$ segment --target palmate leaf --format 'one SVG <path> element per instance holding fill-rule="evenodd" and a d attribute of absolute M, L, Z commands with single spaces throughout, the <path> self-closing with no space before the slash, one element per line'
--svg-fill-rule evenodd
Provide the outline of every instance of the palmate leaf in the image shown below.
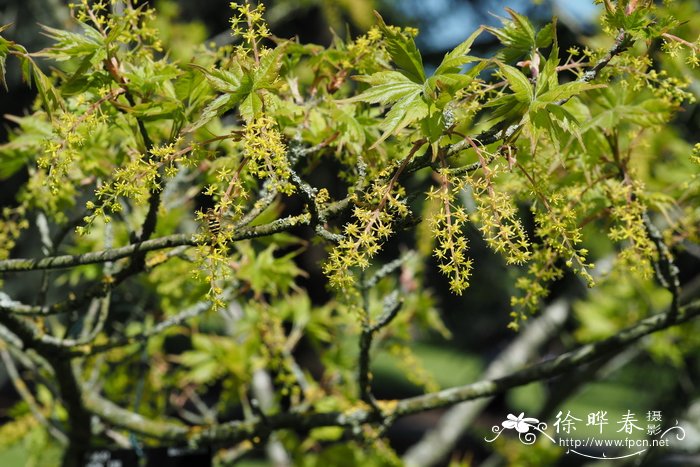
<path fill-rule="evenodd" d="M 458 90 L 467 88 L 476 77 L 488 66 L 488 61 L 480 61 L 465 73 L 452 73 L 434 74 L 425 82 L 425 93 L 428 98 L 432 98 L 435 102 L 438 91 L 446 94 L 436 100 L 446 103 L 451 99 Z M 472 61 L 472 57 L 468 57 L 468 61 Z"/>
<path fill-rule="evenodd" d="M 0 180 L 5 179 L 17 172 L 37 155 L 41 153 L 42 147 L 45 141 L 51 138 L 52 134 L 52 128 L 50 123 L 37 115 L 25 117 L 21 117 L 6 115 L 5 118 L 18 126 L 21 131 L 13 131 L 9 136 L 9 142 L 0 145 Z"/>
<path fill-rule="evenodd" d="M 175 97 L 181 101 L 185 107 L 185 117 L 188 119 L 208 101 L 209 87 L 204 76 L 193 69 L 189 69 L 184 71 L 183 75 L 173 82 Z"/>
<path fill-rule="evenodd" d="M 578 119 L 563 106 L 561 105 L 550 104 L 545 107 L 545 111 L 549 113 L 552 119 L 556 120 L 561 127 L 561 128 L 570 133 L 575 133 L 579 125 Z"/>
<path fill-rule="evenodd" d="M 194 63 L 190 65 L 202 72 L 208 82 L 216 91 L 230 93 L 235 93 L 240 90 L 245 74 L 239 65 L 234 62 L 231 66 L 231 70 L 215 69 L 210 70 Z"/>
<path fill-rule="evenodd" d="M 192 350 L 185 351 L 174 359 L 189 370 L 186 374 L 186 378 L 191 381 L 202 384 L 211 384 L 224 375 L 231 375 L 235 377 L 242 377 L 246 371 L 246 359 L 244 358 L 245 348 L 234 340 L 224 336 L 193 334 L 192 339 Z"/>
<path fill-rule="evenodd" d="M 426 78 L 421 56 L 412 38 L 402 34 L 396 29 L 388 27 L 381 16 L 375 10 L 375 14 L 379 22 L 379 26 L 382 31 L 386 41 L 386 47 L 392 59 L 402 73 L 412 81 L 419 84 L 423 84 Z"/>
<path fill-rule="evenodd" d="M 13 43 L 7 40 L 0 36 L 0 82 L 7 91 L 8 88 L 5 80 L 6 72 L 6 59 L 11 49 Z M 8 25 L 0 26 L 0 33 L 1 33 L 10 26 L 9 23 Z"/>
<path fill-rule="evenodd" d="M 129 85 L 129 92 L 140 97 L 146 97 L 150 98 L 155 95 L 172 98 L 175 98 L 175 92 L 173 86 L 173 82 L 177 80 L 181 74 L 180 70 L 176 67 L 163 61 L 155 61 L 146 60 L 139 64 L 123 63 L 121 74 Z"/>
<path fill-rule="evenodd" d="M 275 49 L 265 54 L 260 60 L 260 64 L 254 69 L 252 76 L 253 89 L 264 89 L 272 86 L 278 78 L 282 55 L 286 50 L 286 43 L 278 45 Z"/>
<path fill-rule="evenodd" d="M 529 103 L 534 100 L 534 91 L 533 86 L 525 75 L 516 68 L 505 64 L 499 64 L 499 69 L 508 82 L 515 98 L 520 102 Z"/>
<path fill-rule="evenodd" d="M 427 115 L 428 106 L 422 97 L 424 86 L 412 81 L 404 74 L 394 71 L 383 71 L 367 76 L 356 77 L 357 80 L 369 83 L 371 87 L 358 95 L 351 98 L 338 101 L 340 103 L 363 102 L 374 104 L 393 105 L 380 127 L 385 131 L 381 136 L 370 148 L 375 147 L 397 131 Z"/>
<path fill-rule="evenodd" d="M 529 118 L 534 127 L 548 132 L 553 143 L 558 147 L 572 135 L 584 146 L 579 129 L 579 121 L 562 104 L 574 97 L 588 90 L 605 86 L 603 85 L 596 85 L 578 81 L 559 84 L 557 68 L 559 61 L 559 53 L 558 44 L 555 32 L 556 20 L 551 23 L 549 31 L 551 35 L 552 47 L 548 58 L 537 80 L 535 88 L 535 97 L 529 106 Z"/>
<path fill-rule="evenodd" d="M 507 12 L 511 15 L 514 27 L 513 29 L 520 31 L 525 35 L 532 41 L 536 40 L 535 39 L 535 32 L 532 24 L 528 18 L 524 16 L 519 14 L 513 10 L 509 8 L 505 8 Z"/>
<path fill-rule="evenodd" d="M 543 34 L 547 36 L 548 41 L 552 42 L 552 47 L 549 56 L 536 80 L 534 100 L 529 104 L 528 115 L 529 120 L 533 127 L 547 132 L 555 147 L 559 148 L 563 142 L 569 139 L 573 135 L 580 143 L 583 148 L 583 143 L 579 129 L 579 123 L 575 116 L 561 105 L 573 97 L 585 91 L 600 86 L 577 81 L 567 83 L 560 85 L 557 68 L 559 64 L 559 51 L 556 33 L 556 18 L 547 29 L 543 29 L 538 35 Z"/>
<path fill-rule="evenodd" d="M 237 64 L 233 64 L 230 70 L 209 70 L 193 63 L 192 66 L 201 71 L 208 83 L 217 91 L 226 93 L 217 97 L 204 108 L 199 118 L 190 124 L 184 131 L 191 132 L 209 123 L 211 120 L 232 108 L 246 97 L 252 91 L 253 85 L 249 75 L 245 73 Z"/>
<path fill-rule="evenodd" d="M 296 251 L 277 257 L 276 253 L 279 248 L 274 244 L 269 245 L 265 250 L 256 253 L 249 244 L 242 244 L 238 247 L 244 255 L 238 274 L 239 279 L 248 283 L 252 291 L 257 294 L 283 295 L 296 288 L 295 278 L 306 274 L 303 270 L 299 269 L 294 262 L 294 257 L 298 255 L 300 251 Z M 270 278 L 274 276 L 275 280 L 271 282 Z"/>
<path fill-rule="evenodd" d="M 338 138 L 339 143 L 343 145 L 349 145 L 357 150 L 355 151 L 359 153 L 366 140 L 365 127 L 361 124 L 355 116 L 353 109 L 349 109 L 339 106 L 333 106 L 328 109 L 324 109 L 329 115 L 332 120 L 337 124 L 337 128 L 341 130 L 341 134 Z"/>
<path fill-rule="evenodd" d="M 475 57 L 467 56 L 474 41 L 483 30 L 479 28 L 453 50 L 447 53 L 433 75 L 455 74 L 461 71 L 462 66 L 478 59 Z"/>
<path fill-rule="evenodd" d="M 551 44 L 553 40 L 556 40 L 556 35 L 554 31 L 557 17 L 553 17 L 553 22 L 544 26 L 541 30 L 537 32 L 535 40 L 535 46 L 538 48 L 546 48 Z"/>
<path fill-rule="evenodd" d="M 43 50 L 35 55 L 42 56 L 47 56 L 59 61 L 77 58 L 81 59 L 87 57 L 98 56 L 96 60 L 101 61 L 105 59 L 107 49 L 102 35 L 96 30 L 90 26 L 84 23 L 79 23 L 83 30 L 83 34 L 76 33 L 53 28 L 43 25 L 41 26 L 47 36 L 55 41 L 54 45 Z"/>
<path fill-rule="evenodd" d="M 424 135 L 427 135 L 428 140 L 431 144 L 435 143 L 439 140 L 443 133 L 445 126 L 443 115 L 443 112 L 439 110 L 433 105 L 428 107 L 428 115 L 421 120 L 421 129 Z M 434 147 L 433 153 L 434 157 L 437 153 L 437 146 Z"/>
<path fill-rule="evenodd" d="M 550 25 L 552 47 L 548 58 L 537 80 L 535 88 L 535 99 L 531 107 L 532 110 L 537 111 L 543 106 L 553 103 L 562 103 L 577 95 L 585 91 L 606 86 L 601 84 L 591 84 L 579 81 L 568 82 L 560 85 L 559 81 L 557 68 L 559 64 L 559 52 L 558 43 L 555 32 L 556 24 L 556 18 Z"/>
<path fill-rule="evenodd" d="M 177 119 L 182 117 L 184 113 L 184 108 L 181 102 L 176 100 L 163 97 L 149 102 L 137 104 L 127 109 L 127 112 L 136 117 L 144 121 L 152 121 L 166 118 L 171 119 Z"/>
<path fill-rule="evenodd" d="M 559 85 L 559 81 L 557 68 L 559 64 L 559 53 L 558 42 L 556 34 L 556 18 L 554 18 L 548 29 L 550 38 L 552 45 L 549 55 L 537 79 L 535 90 L 536 96 L 540 95 Z M 542 29 L 541 33 L 546 29 Z"/>
<path fill-rule="evenodd" d="M 404 97 L 409 94 L 422 91 L 422 86 L 421 86 L 409 81 L 404 83 L 400 82 L 383 84 L 370 88 L 355 98 L 340 102 L 354 102 L 358 101 L 362 102 L 388 104 L 396 101 Z"/>
<path fill-rule="evenodd" d="M 237 100 L 232 95 L 224 94 L 219 96 L 208 104 L 206 106 L 202 111 L 198 119 L 193 122 L 183 130 L 186 132 L 191 132 L 207 124 L 213 119 L 227 111 L 237 104 Z"/>
<path fill-rule="evenodd" d="M 256 115 L 260 115 L 262 113 L 264 106 L 263 100 L 257 92 L 254 91 L 247 94 L 241 102 L 239 106 L 239 111 L 241 115 L 245 121 L 251 121 Z"/>
<path fill-rule="evenodd" d="M 506 8 L 511 18 L 499 18 L 503 24 L 503 28 L 497 28 L 484 26 L 485 30 L 496 36 L 505 47 L 497 56 L 508 63 L 520 57 L 529 55 L 536 48 L 549 46 L 552 36 L 552 31 L 551 26 L 544 27 L 537 35 L 529 19 L 517 13 L 510 8 Z"/>
<path fill-rule="evenodd" d="M 471 74 L 465 74 L 449 73 L 451 74 L 434 75 L 427 79 L 425 87 L 428 94 L 433 94 L 437 91 L 444 91 L 451 95 L 455 93 L 458 90 L 466 88 L 470 85 L 474 78 Z M 484 67 L 479 64 L 479 70 Z M 485 61 L 481 63 L 485 65 Z"/>
<path fill-rule="evenodd" d="M 29 85 L 33 82 L 42 101 L 45 109 L 50 118 L 53 118 L 53 111 L 59 108 L 65 108 L 65 104 L 61 95 L 54 86 L 50 78 L 44 74 L 37 64 L 28 56 L 21 56 L 23 77 Z"/>
<path fill-rule="evenodd" d="M 576 117 L 572 114 L 563 106 L 555 104 L 544 104 L 539 110 L 530 112 L 529 117 L 534 127 L 538 129 L 545 130 L 549 135 L 554 145 L 558 148 L 572 136 L 576 138 L 580 143 L 582 148 L 584 147 L 579 126 L 579 122 Z"/>
<path fill-rule="evenodd" d="M 463 65 L 479 59 L 466 55 L 481 30 L 477 31 L 446 55 L 433 76 L 426 80 L 421 58 L 412 39 L 408 38 L 385 25 L 381 17 L 377 15 L 388 43 L 387 48 L 400 71 L 384 71 L 354 78 L 370 85 L 368 89 L 356 96 L 337 102 L 341 103 L 362 102 L 392 106 L 381 125 L 384 132 L 371 148 L 375 147 L 389 137 L 414 122 L 426 119 L 431 112 L 430 108 L 435 105 L 438 98 L 437 91 L 443 91 L 450 95 L 458 90 L 467 87 L 487 63 L 481 62 L 465 74 L 460 74 Z M 435 141 L 442 130 L 439 109 L 434 109 L 430 122 L 423 122 L 431 141 Z"/>
<path fill-rule="evenodd" d="M 533 110 L 537 110 L 543 106 L 549 104 L 567 100 L 582 93 L 582 92 L 593 89 L 605 87 L 605 84 L 593 84 L 575 81 L 556 86 L 556 87 L 542 94 L 537 96 L 531 107 Z"/>
<path fill-rule="evenodd" d="M 428 115 L 428 105 L 423 99 L 420 91 L 406 95 L 401 98 L 391 109 L 387 114 L 385 119 L 382 123 L 381 127 L 385 130 L 381 137 L 369 148 L 372 149 L 382 142 L 388 137 L 414 122 L 424 118 Z"/>
<path fill-rule="evenodd" d="M 403 74 L 395 71 L 383 71 L 366 76 L 366 75 L 355 77 L 356 80 L 370 84 L 371 87 L 358 95 L 348 99 L 340 100 L 338 102 L 343 103 L 356 102 L 379 103 L 385 105 L 395 102 L 409 94 L 422 91 L 423 86 L 412 81 Z"/>
<path fill-rule="evenodd" d="M 263 55 L 259 64 L 251 70 L 243 69 L 239 63 L 233 61 L 228 69 L 208 69 L 195 64 L 191 65 L 202 73 L 214 90 L 226 93 L 216 98 L 205 107 L 199 119 L 186 128 L 186 131 L 193 131 L 207 123 L 217 116 L 240 103 L 239 111 L 244 120 L 248 121 L 263 112 L 263 98 L 258 91 L 272 88 L 276 85 L 283 52 L 286 50 L 286 44 L 282 44 Z"/>
<path fill-rule="evenodd" d="M 488 103 L 487 106 L 496 108 L 492 114 L 492 121 L 515 121 L 527 113 L 529 121 L 537 128 L 542 128 L 549 131 L 555 143 L 564 137 L 563 132 L 573 134 L 580 139 L 577 129 L 578 123 L 575 118 L 564 109 L 558 109 L 559 105 L 587 90 L 598 88 L 605 86 L 576 81 L 559 85 L 557 67 L 559 62 L 558 51 L 558 45 L 554 31 L 556 23 L 552 22 L 549 32 L 553 45 L 550 54 L 543 68 L 534 85 L 520 70 L 507 64 L 499 63 L 499 70 L 508 83 L 513 94 L 504 95 Z M 524 25 L 520 27 L 529 34 L 530 29 Z"/>
<path fill-rule="evenodd" d="M 503 121 L 510 122 L 508 123 L 519 121 L 527 111 L 528 107 L 528 103 L 523 101 L 518 100 L 514 94 L 506 94 L 490 101 L 483 106 L 486 107 L 493 107 L 494 109 L 489 116 L 489 122 L 493 124 Z"/>
<path fill-rule="evenodd" d="M 674 105 L 663 99 L 653 97 L 649 92 L 634 92 L 617 84 L 608 87 L 592 91 L 589 96 L 596 105 L 589 105 L 592 116 L 581 125 L 585 131 L 595 127 L 604 128 L 612 128 L 626 123 L 647 126 L 652 126 L 665 123 L 673 116 Z"/>

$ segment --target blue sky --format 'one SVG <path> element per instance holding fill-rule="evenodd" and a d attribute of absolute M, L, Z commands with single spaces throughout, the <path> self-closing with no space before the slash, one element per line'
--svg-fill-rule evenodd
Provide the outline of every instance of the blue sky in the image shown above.
<path fill-rule="evenodd" d="M 424 19 L 429 18 L 430 27 L 423 26 L 419 38 L 422 48 L 429 50 L 442 50 L 452 47 L 465 39 L 481 24 L 498 25 L 499 21 L 496 15 L 506 15 L 504 8 L 509 7 L 517 11 L 523 11 L 534 6 L 532 0 L 491 0 L 484 2 L 475 11 L 468 2 L 455 2 L 451 0 L 394 0 L 395 8 L 406 11 L 407 16 Z M 592 0 L 546 0 L 536 7 L 536 11 L 541 17 L 546 18 L 556 15 L 572 29 L 582 29 L 599 15 L 599 6 L 593 5 Z"/>

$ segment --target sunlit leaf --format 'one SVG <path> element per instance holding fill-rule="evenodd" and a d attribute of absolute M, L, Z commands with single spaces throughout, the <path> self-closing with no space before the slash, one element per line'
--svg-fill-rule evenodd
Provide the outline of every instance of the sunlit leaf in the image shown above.
<path fill-rule="evenodd" d="M 375 12 L 375 14 L 379 22 L 379 26 L 385 36 L 387 44 L 387 49 L 392 59 L 396 64 L 402 73 L 406 75 L 410 80 L 416 83 L 422 84 L 426 78 L 421 56 L 412 38 L 400 33 L 394 28 L 388 27 L 381 16 Z"/>
<path fill-rule="evenodd" d="M 458 73 L 461 69 L 463 65 L 472 61 L 476 60 L 476 58 L 467 55 L 469 52 L 474 41 L 483 30 L 478 29 L 473 33 L 464 41 L 455 48 L 446 54 L 442 61 L 436 70 L 435 75 L 451 74 Z"/>

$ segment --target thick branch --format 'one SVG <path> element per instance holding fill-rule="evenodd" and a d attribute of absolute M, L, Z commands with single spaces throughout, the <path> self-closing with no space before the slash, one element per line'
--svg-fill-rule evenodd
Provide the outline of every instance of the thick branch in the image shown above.
<path fill-rule="evenodd" d="M 371 390 L 370 356 L 370 352 L 373 335 L 373 333 L 366 322 L 362 329 L 359 341 L 358 372 L 358 382 L 360 399 L 364 402 L 376 407 L 374 397 Z"/>
<path fill-rule="evenodd" d="M 140 334 L 129 336 L 122 336 L 98 345 L 92 343 L 99 330 L 95 329 L 87 335 L 78 339 L 58 338 L 45 333 L 27 319 L 10 314 L 0 314 L 0 330 L 8 329 L 12 334 L 7 336 L 15 336 L 15 342 L 18 337 L 22 341 L 14 346 L 21 348 L 31 345 L 44 355 L 58 358 L 71 357 L 81 357 L 92 356 L 116 348 L 143 341 L 161 333 L 166 329 L 180 324 L 208 310 L 211 306 L 210 302 L 202 301 L 163 321 Z M 0 333 L 0 339 L 4 335 Z"/>
<path fill-rule="evenodd" d="M 682 308 L 680 313 L 670 320 L 670 311 L 647 318 L 609 338 L 592 344 L 585 345 L 547 361 L 534 365 L 501 378 L 492 379 L 397 401 L 380 401 L 379 405 L 386 407 L 395 406 L 393 410 L 387 411 L 387 417 L 398 417 L 503 393 L 510 389 L 563 374 L 572 369 L 618 351 L 647 335 L 700 317 L 700 299 Z M 335 412 L 316 413 L 312 412 L 289 412 L 268 416 L 263 420 L 258 417 L 206 427 L 201 426 L 186 428 L 179 423 L 147 420 L 139 415 L 120 408 L 94 394 L 84 397 L 86 407 L 96 415 L 115 425 L 149 437 L 175 441 L 187 441 L 194 446 L 221 443 L 233 443 L 257 437 L 264 438 L 275 430 L 284 429 L 298 429 L 303 430 L 326 426 L 354 428 L 366 423 L 384 422 L 383 415 L 373 410 L 358 409 L 347 413 Z"/>
<path fill-rule="evenodd" d="M 584 82 L 586 83 L 591 81 L 596 78 L 598 74 L 615 56 L 620 54 L 632 45 L 632 36 L 625 31 L 620 31 L 617 36 L 613 45 L 606 54 L 605 56 L 598 60 L 594 66 L 580 77 L 578 81 Z"/>
<path fill-rule="evenodd" d="M 588 344 L 554 358 L 516 372 L 505 377 L 477 382 L 469 385 L 448 389 L 434 393 L 406 399 L 399 401 L 396 411 L 398 416 L 446 406 L 462 401 L 476 399 L 502 393 L 508 389 L 562 374 L 571 369 L 590 362 L 629 345 L 647 335 L 672 326 L 686 322 L 700 315 L 700 301 L 696 301 L 681 309 L 681 313 L 677 319 L 668 320 L 673 311 L 658 314 L 643 320 L 611 337 L 592 344 Z"/>
<path fill-rule="evenodd" d="M 0 261 L 0 271 L 14 270 L 19 271 L 76 266 L 76 265 L 110 261 L 129 256 L 136 251 L 144 252 L 183 245 L 197 245 L 192 236 L 184 234 L 177 234 L 110 250 L 104 250 L 83 255 L 46 258 L 42 260 L 20 259 Z M 5 312 L 30 315 L 47 315 L 76 310 L 93 298 L 101 297 L 128 277 L 139 271 L 128 268 L 116 275 L 111 281 L 96 282 L 82 297 L 73 298 L 48 306 L 32 306 L 13 301 L 5 296 L 0 296 L 0 313 Z M 287 230 L 295 226 L 309 223 L 308 217 L 304 215 L 286 217 L 258 226 L 242 228 L 232 237 L 234 241 L 266 236 Z"/>
<path fill-rule="evenodd" d="M 368 310 L 365 311 L 365 319 L 363 320 L 359 343 L 358 372 L 358 381 L 360 392 L 360 399 L 377 409 L 376 401 L 372 393 L 371 383 L 372 377 L 370 369 L 370 353 L 374 334 L 390 323 L 396 316 L 401 308 L 402 302 L 399 298 L 398 290 L 385 298 L 383 307 L 384 309 L 382 314 L 375 323 L 371 323 Z"/>
<path fill-rule="evenodd" d="M 441 417 L 436 426 L 423 436 L 421 440 L 409 448 L 402 459 L 406 466 L 427 466 L 436 464 L 446 457 L 475 418 L 488 404 L 491 398 L 483 398 L 478 400 L 461 402 L 452 407 Z M 490 379 L 503 376 L 521 367 L 534 357 L 536 352 L 549 338 L 560 330 L 569 314 L 569 304 L 562 300 L 557 300 L 549 306 L 531 323 L 517 337 L 488 367 L 484 374 L 485 378 Z"/>
<path fill-rule="evenodd" d="M 69 444 L 63 456 L 62 467 L 80 467 L 84 465 L 85 454 L 90 445 L 91 437 L 91 427 L 90 412 L 82 403 L 81 390 L 70 360 L 56 359 L 50 359 L 49 361 L 56 375 L 62 400 L 68 415 L 68 432 Z"/>
<path fill-rule="evenodd" d="M 673 261 L 673 257 L 661 234 L 650 218 L 648 212 L 645 211 L 643 215 L 643 221 L 648 235 L 656 247 L 658 254 L 658 260 L 654 263 L 657 279 L 661 285 L 671 292 L 672 297 L 671 312 L 677 311 L 681 293 L 679 274 L 680 271 Z"/>
<path fill-rule="evenodd" d="M 56 256 L 39 259 L 20 258 L 0 261 L 0 272 L 20 272 L 47 269 L 54 269 L 67 268 L 82 265 L 113 261 L 130 256 L 136 253 L 142 253 L 185 245 L 194 246 L 198 244 L 191 234 L 174 234 L 154 239 L 135 243 L 119 248 L 107 249 L 80 255 L 68 255 Z M 291 216 L 275 220 L 266 224 L 240 228 L 232 237 L 231 241 L 236 241 L 266 236 L 287 230 L 297 225 L 310 223 L 304 215 Z M 335 204 L 323 211 L 325 213 L 336 213 L 343 209 Z"/>
<path fill-rule="evenodd" d="M 194 317 L 200 315 L 210 309 L 211 303 L 207 301 L 202 301 L 163 321 L 157 324 L 151 328 L 139 334 L 130 336 L 122 336 L 98 345 L 77 345 L 70 349 L 67 355 L 74 356 L 92 356 L 117 348 L 144 341 L 152 337 L 160 334 L 170 327 L 177 326 Z"/>
<path fill-rule="evenodd" d="M 138 251 L 143 253 L 183 245 L 196 245 L 191 235 L 183 234 L 175 234 L 155 239 L 131 244 L 120 248 L 108 249 L 77 255 L 65 255 L 48 257 L 40 259 L 11 259 L 0 261 L 0 271 L 4 272 L 15 271 L 26 271 L 65 268 L 88 264 L 101 263 L 127 257 Z"/>
<path fill-rule="evenodd" d="M 175 421 L 158 421 L 147 418 L 133 412 L 126 410 L 107 400 L 93 393 L 85 391 L 83 395 L 83 404 L 90 411 L 116 426 L 147 436 L 163 440 L 171 440 L 173 441 L 185 439 L 188 433 L 188 428 L 180 423 Z"/>

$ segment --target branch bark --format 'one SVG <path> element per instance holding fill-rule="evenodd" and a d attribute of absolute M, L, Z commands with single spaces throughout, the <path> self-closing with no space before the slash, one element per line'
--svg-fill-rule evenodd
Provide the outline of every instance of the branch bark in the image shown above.
<path fill-rule="evenodd" d="M 379 406 L 390 408 L 383 413 L 361 408 L 346 412 L 286 412 L 268 416 L 263 420 L 256 416 L 244 421 L 234 421 L 208 427 L 204 426 L 186 427 L 180 423 L 167 421 L 153 421 L 119 407 L 95 394 L 84 396 L 86 408 L 104 420 L 116 426 L 153 438 L 172 441 L 186 441 L 195 446 L 238 442 L 256 437 L 264 438 L 277 429 L 309 429 L 326 426 L 353 428 L 369 423 L 381 423 L 398 417 L 500 394 L 510 389 L 563 374 L 572 369 L 619 351 L 649 334 L 690 321 L 700 316 L 700 299 L 680 308 L 680 313 L 674 316 L 672 311 L 664 312 L 643 320 L 611 337 L 595 343 L 585 345 L 559 356 L 499 378 L 489 379 L 466 385 L 397 401 L 378 401 Z"/>
<path fill-rule="evenodd" d="M 501 393 L 508 389 L 556 376 L 574 368 L 600 358 L 629 345 L 647 335 L 688 321 L 700 315 L 700 299 L 682 308 L 677 319 L 668 319 L 674 315 L 672 310 L 647 318 L 609 338 L 590 344 L 585 345 L 552 359 L 516 372 L 505 377 L 482 381 L 468 385 L 444 390 L 434 393 L 401 400 L 397 405 L 396 414 L 399 416 L 450 405 L 462 401 L 476 399 Z"/>
<path fill-rule="evenodd" d="M 402 458 L 406 466 L 426 466 L 433 465 L 441 461 L 453 448 L 455 444 L 476 417 L 488 404 L 491 398 L 484 398 L 479 400 L 462 402 L 456 405 L 443 415 L 434 428 L 423 436 L 419 442 L 410 447 Z M 490 364 L 485 373 L 485 379 L 491 379 L 503 376 L 523 366 L 534 354 L 540 346 L 561 329 L 569 314 L 569 305 L 563 300 L 558 300 L 547 307 L 538 318 L 534 321 Z"/>

